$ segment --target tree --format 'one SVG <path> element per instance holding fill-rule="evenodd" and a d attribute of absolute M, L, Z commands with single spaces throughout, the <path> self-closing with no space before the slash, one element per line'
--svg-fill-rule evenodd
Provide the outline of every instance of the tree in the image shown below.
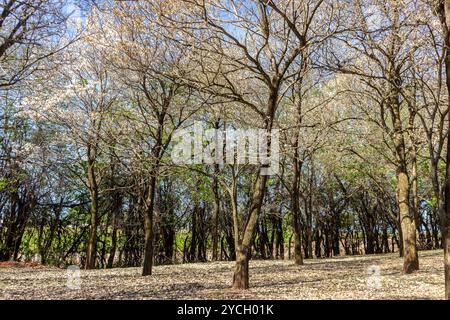
<path fill-rule="evenodd" d="M 34 130 L 28 126 L 29 122 L 16 116 L 21 112 L 19 107 L 29 86 L 33 85 L 37 80 L 46 77 L 46 71 L 55 66 L 51 58 L 73 40 L 63 41 L 67 16 L 63 11 L 65 1 L 36 1 L 32 3 L 13 0 L 3 0 L 0 9 L 0 76 L 1 112 L 2 127 L 0 128 L 2 149 L 2 173 L 3 193 L 8 194 L 9 200 L 5 200 L 3 208 L 9 208 L 9 213 L 5 218 L 5 224 L 4 229 L 6 233 L 4 247 L 0 248 L 0 260 L 17 259 L 23 235 L 31 213 L 35 207 L 39 190 L 30 184 L 28 160 L 33 153 L 31 140 L 34 135 Z"/>
<path fill-rule="evenodd" d="M 105 10 L 99 12 L 98 18 L 105 20 L 105 26 L 100 24 L 96 27 L 103 32 L 102 45 L 108 49 L 108 61 L 125 90 L 124 98 L 129 104 L 122 113 L 123 121 L 138 131 L 128 137 L 120 137 L 118 143 L 124 148 L 134 147 L 136 156 L 134 160 L 137 167 L 133 168 L 133 174 L 139 187 L 144 213 L 145 245 L 142 276 L 151 275 L 154 255 L 154 220 L 155 198 L 158 188 L 158 179 L 168 157 L 167 152 L 175 132 L 198 108 L 193 91 L 178 80 L 176 75 L 189 70 L 187 61 L 184 57 L 184 52 L 164 40 L 166 31 L 159 29 L 153 20 L 154 10 L 149 3 L 144 2 L 139 4 L 114 3 Z M 120 29 L 119 35 L 115 32 Z"/>
<path fill-rule="evenodd" d="M 450 140 L 447 136 L 446 173 L 444 191 L 444 209 L 441 217 L 443 241 L 444 253 L 445 283 L 445 298 L 450 301 Z M 446 82 L 448 97 L 450 97 L 450 1 L 437 1 L 437 12 L 441 22 L 444 42 L 445 58 L 445 68 Z M 450 100 L 447 104 L 447 116 L 450 121 Z M 447 135 L 449 131 L 450 127 L 447 127 Z"/>
<path fill-rule="evenodd" d="M 102 136 L 105 130 L 105 124 L 115 102 L 115 95 L 112 90 L 109 79 L 109 75 L 105 67 L 104 53 L 90 43 L 87 34 L 85 38 L 65 53 L 64 60 L 65 64 L 63 69 L 59 69 L 53 78 L 53 86 L 49 86 L 48 82 L 42 83 L 34 97 L 28 98 L 25 103 L 29 116 L 37 120 L 44 120 L 60 127 L 65 134 L 66 143 L 74 146 L 74 150 L 67 149 L 64 151 L 74 153 L 78 159 L 78 164 L 85 173 L 79 177 L 89 192 L 90 200 L 90 229 L 87 247 L 85 269 L 92 269 L 96 267 L 97 244 L 97 235 L 99 219 L 99 201 L 103 167 L 102 163 Z M 84 59 L 80 61 L 78 53 L 81 50 L 88 52 Z"/>
<path fill-rule="evenodd" d="M 404 272 L 411 273 L 419 268 L 416 240 L 416 221 L 410 201 L 411 190 L 409 181 L 407 137 L 406 133 L 407 123 L 402 114 L 404 109 L 408 104 L 405 74 L 411 68 L 409 57 L 414 54 L 418 47 L 415 42 L 414 33 L 409 29 L 405 30 L 404 26 L 410 23 L 411 10 L 409 4 L 400 4 L 394 1 L 386 4 L 376 2 L 370 7 L 356 1 L 354 8 L 358 18 L 352 29 L 353 36 L 351 41 L 344 37 L 340 39 L 349 51 L 345 53 L 345 61 L 341 61 L 337 57 L 339 68 L 342 72 L 352 74 L 359 78 L 364 89 L 363 95 L 370 99 L 374 105 L 378 107 L 378 119 L 374 120 L 384 131 L 392 147 L 396 172 L 397 183 L 396 190 L 399 209 L 399 218 L 403 240 Z M 371 23 L 369 19 L 374 15 L 379 23 Z M 356 62 L 351 62 L 352 56 Z M 375 12 L 368 12 L 370 8 Z"/>
<path fill-rule="evenodd" d="M 326 13 L 324 1 L 308 3 L 302 1 L 258 2 L 248 7 L 244 1 L 212 1 L 207 3 L 200 1 L 186 1 L 176 16 L 170 13 L 162 14 L 162 23 L 179 30 L 182 40 L 175 38 L 176 42 L 189 47 L 193 53 L 192 58 L 201 65 L 200 76 L 184 80 L 197 89 L 215 96 L 223 103 L 228 103 L 245 108 L 258 117 L 258 125 L 270 132 L 274 127 L 280 102 L 285 98 L 287 91 L 296 80 L 296 68 L 300 62 L 300 55 L 308 46 L 306 38 L 312 25 L 316 23 L 317 12 Z M 248 262 L 250 258 L 250 248 L 266 190 L 267 175 L 262 174 L 264 167 L 258 166 L 255 171 L 245 222 L 242 226 L 238 219 L 234 219 L 234 235 L 236 243 L 236 263 L 233 281 L 233 289 L 245 289 L 249 288 L 248 277 Z M 315 41 L 323 35 L 315 34 L 310 36 L 311 41 Z"/>
<path fill-rule="evenodd" d="M 48 63 L 50 57 L 64 49 L 73 40 L 64 39 L 66 24 L 68 17 L 64 10 L 67 1 L 60 0 L 52 1 L 39 0 L 32 2 L 13 0 L 2 0 L 0 18 L 0 32 L 2 35 L 0 42 L 0 88 L 7 88 L 17 84 L 33 75 L 37 71 L 42 72 L 43 69 L 52 68 Z"/>

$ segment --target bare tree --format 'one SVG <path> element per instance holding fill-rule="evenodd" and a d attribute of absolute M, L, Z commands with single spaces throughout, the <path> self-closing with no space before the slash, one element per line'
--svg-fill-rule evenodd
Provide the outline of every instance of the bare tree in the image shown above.
<path fill-rule="evenodd" d="M 450 127 L 447 127 L 447 143 L 446 164 L 446 174 L 444 190 L 444 209 L 441 217 L 443 241 L 444 253 L 445 283 L 445 298 L 450 301 L 450 140 L 448 136 L 448 132 L 450 132 Z M 446 85 L 447 87 L 448 97 L 450 97 L 450 1 L 439 0 L 436 7 L 441 22 L 444 41 Z M 447 101 L 447 117 L 449 118 L 448 125 L 450 126 L 450 101 Z"/>
<path fill-rule="evenodd" d="M 392 151 L 393 156 L 392 163 L 396 166 L 397 186 L 397 199 L 400 213 L 399 218 L 403 239 L 404 273 L 411 273 L 419 268 L 416 240 L 416 222 L 410 201 L 411 190 L 409 181 L 410 173 L 408 169 L 409 157 L 409 151 L 407 143 L 407 134 L 408 120 L 404 119 L 403 113 L 408 105 L 405 92 L 406 84 L 405 73 L 409 72 L 411 66 L 409 57 L 417 50 L 413 33 L 411 28 L 405 30 L 405 25 L 413 25 L 410 18 L 413 14 L 408 4 L 400 4 L 395 1 L 391 1 L 387 3 L 375 1 L 370 6 L 357 0 L 353 7 L 356 18 L 350 30 L 352 34 L 351 40 L 343 36 L 340 40 L 345 46 L 346 50 L 340 53 L 344 59 L 339 58 L 339 53 L 331 55 L 338 68 L 342 72 L 350 74 L 360 79 L 363 90 L 362 94 L 374 104 L 378 107 L 377 119 L 371 119 L 384 130 L 387 140 L 387 145 Z"/>
<path fill-rule="evenodd" d="M 49 58 L 56 53 L 67 47 L 72 41 L 65 37 L 65 31 L 68 15 L 64 10 L 67 1 L 60 0 L 52 1 L 40 0 L 34 1 L 2 0 L 0 4 L 0 88 L 5 88 L 10 87 L 29 77 L 36 71 L 48 70 L 52 67 L 49 63 Z"/>
<path fill-rule="evenodd" d="M 184 80 L 199 90 L 215 95 L 222 102 L 238 108 L 247 109 L 249 114 L 254 114 L 258 120 L 258 125 L 268 131 L 274 128 L 278 107 L 290 88 L 296 81 L 297 68 L 300 63 L 302 52 L 313 42 L 320 41 L 330 33 L 331 26 L 325 28 L 325 33 L 310 32 L 311 26 L 317 24 L 319 13 L 324 14 L 328 5 L 325 1 L 258 1 L 254 6 L 250 6 L 244 1 L 185 1 L 177 15 L 165 14 L 163 22 L 179 30 L 183 40 L 173 39 L 178 43 L 188 46 L 193 52 L 192 58 L 199 62 L 199 77 Z M 247 212 L 245 219 L 234 219 L 234 234 L 236 245 L 236 263 L 233 281 L 233 289 L 245 289 L 249 288 L 248 263 L 250 256 L 250 249 L 262 203 L 265 195 L 267 176 L 262 174 L 263 166 L 256 169 Z"/>

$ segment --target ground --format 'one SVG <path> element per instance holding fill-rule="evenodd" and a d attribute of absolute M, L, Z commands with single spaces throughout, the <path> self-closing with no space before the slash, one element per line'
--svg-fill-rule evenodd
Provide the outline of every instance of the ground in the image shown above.
<path fill-rule="evenodd" d="M 121 268 L 104 270 L 80 271 L 81 282 L 72 281 L 68 275 L 75 274 L 62 269 L 32 266 L 7 265 L 0 268 L 0 299 L 440 299 L 444 298 L 443 253 L 437 250 L 420 252 L 420 271 L 410 275 L 402 275 L 402 259 L 396 254 L 306 260 L 304 266 L 296 266 L 290 260 L 266 261 L 250 261 L 250 290 L 239 292 L 230 289 L 233 266 L 232 262 L 201 263 L 154 267 L 153 275 L 148 277 L 140 277 L 141 268 Z"/>

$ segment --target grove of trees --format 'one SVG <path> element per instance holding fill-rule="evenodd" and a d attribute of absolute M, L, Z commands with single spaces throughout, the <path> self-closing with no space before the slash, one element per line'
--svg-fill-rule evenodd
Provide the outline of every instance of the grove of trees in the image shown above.
<path fill-rule="evenodd" d="M 225 260 L 236 261 L 232 285 L 233 289 L 249 289 L 249 259 L 293 259 L 298 266 L 308 259 L 346 255 L 397 253 L 403 260 L 403 272 L 408 275 L 420 269 L 418 250 L 444 249 L 446 299 L 450 299 L 450 37 L 450 0 L 165 0 L 114 1 L 110 0 L 0 0 L 0 261 L 32 261 L 59 266 L 78 264 L 86 269 L 142 266 L 142 276 L 152 275 L 152 265 Z M 189 130 L 200 122 L 204 132 L 257 129 L 279 132 L 279 168 L 273 175 L 264 174 L 268 163 L 241 163 L 235 158 L 221 163 L 204 158 L 200 161 L 174 162 L 173 154 L 181 130 Z M 223 151 L 214 150 L 216 161 Z M 193 140 L 194 147 L 206 143 Z"/>

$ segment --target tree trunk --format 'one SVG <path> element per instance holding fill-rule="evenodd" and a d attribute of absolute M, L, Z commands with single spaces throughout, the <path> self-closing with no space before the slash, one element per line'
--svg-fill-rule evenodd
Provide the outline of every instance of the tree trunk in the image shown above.
<path fill-rule="evenodd" d="M 307 243 L 305 253 L 305 257 L 312 259 L 313 257 L 313 236 L 312 217 L 312 213 L 310 209 L 308 209 L 306 213 L 306 241 Z"/>
<path fill-rule="evenodd" d="M 419 269 L 419 264 L 416 243 L 416 233 L 415 218 L 409 210 L 409 183 L 408 178 L 405 172 L 399 172 L 397 175 L 398 182 L 397 183 L 397 196 L 399 205 L 400 217 L 403 240 L 403 257 L 404 261 L 403 268 L 403 272 L 407 274 L 411 273 Z"/>
<path fill-rule="evenodd" d="M 392 137 L 395 149 L 397 184 L 396 189 L 399 212 L 400 226 L 403 238 L 403 257 L 404 263 L 403 268 L 403 272 L 407 274 L 411 273 L 419 269 L 419 265 L 416 240 L 416 226 L 414 213 L 410 205 L 410 187 L 407 168 L 407 162 L 406 158 L 407 154 L 405 143 L 405 129 L 403 125 L 401 109 L 401 91 L 400 87 L 403 81 L 396 57 L 396 49 L 402 40 L 398 34 L 400 17 L 400 13 L 398 7 L 394 5 L 393 28 L 393 35 L 390 46 L 390 55 L 388 63 L 388 73 L 389 87 L 386 93 L 388 97 L 387 102 L 391 115 L 391 119 L 393 128 Z"/>
<path fill-rule="evenodd" d="M 442 234 L 443 237 L 442 242 L 444 249 L 444 262 L 445 284 L 445 299 L 450 301 L 450 139 L 447 135 L 446 172 L 444 194 L 444 208 L 446 209 L 441 212 Z M 450 0 L 441 0 L 438 7 L 440 19 L 443 27 L 443 35 L 445 47 L 445 63 L 447 94 L 449 94 L 449 100 L 447 103 L 447 111 L 450 111 Z M 447 133 L 450 133 L 450 122 L 448 122 Z M 447 116 L 450 121 L 450 112 L 447 112 Z"/>
<path fill-rule="evenodd" d="M 301 177 L 301 173 L 302 163 L 298 158 L 298 139 L 296 139 L 294 154 L 294 171 L 292 197 L 293 220 L 294 238 L 294 256 L 296 265 L 303 265 L 302 248 L 302 239 L 300 223 L 301 214 L 300 209 L 300 193 L 299 186 Z"/>
<path fill-rule="evenodd" d="M 239 220 L 237 216 L 237 203 L 236 186 L 233 187 L 233 214 L 234 234 L 235 240 L 236 262 L 233 280 L 233 288 L 235 289 L 244 290 L 249 288 L 249 271 L 248 267 L 249 263 L 249 252 L 256 225 L 258 216 L 259 216 L 266 186 L 267 176 L 258 174 L 257 178 L 254 185 L 251 202 L 249 218 L 245 226 L 242 240 L 240 240 L 239 225 Z"/>
<path fill-rule="evenodd" d="M 7 223 L 8 227 L 7 228 L 7 232 L 5 238 L 5 243 L 4 248 L 0 248 L 0 261 L 7 261 L 13 258 L 14 245 L 17 231 L 18 219 L 19 214 L 20 216 L 19 207 L 19 203 L 20 199 L 17 191 L 10 192 L 10 210 L 9 217 Z"/>
<path fill-rule="evenodd" d="M 213 188 L 214 198 L 213 219 L 212 242 L 212 260 L 217 261 L 219 257 L 218 256 L 219 230 L 220 203 L 220 198 L 218 178 L 217 177 L 220 171 L 219 165 L 215 163 L 214 168 Z M 215 123 L 214 127 L 217 131 L 220 127 L 220 118 Z M 215 137 L 217 139 L 219 138 Z"/>
<path fill-rule="evenodd" d="M 276 239 L 275 245 L 276 253 L 276 259 L 284 259 L 284 239 L 283 228 L 282 217 L 278 216 L 275 217 Z M 280 207 L 280 211 L 281 213 L 281 209 Z"/>
<path fill-rule="evenodd" d="M 97 242 L 97 238 L 98 216 L 98 194 L 94 190 L 91 194 L 91 225 L 88 243 L 87 249 L 85 269 L 95 269 Z"/>
<path fill-rule="evenodd" d="M 233 288 L 238 289 L 247 289 L 249 286 L 249 272 L 248 267 L 249 253 L 257 221 L 261 211 L 261 207 L 263 202 L 266 189 L 267 176 L 261 173 L 265 169 L 262 164 L 258 169 L 250 197 L 249 215 L 243 230 L 242 239 L 240 236 L 240 225 L 237 213 L 237 209 L 236 178 L 233 184 L 232 200 L 233 206 L 233 221 L 235 242 L 236 254 L 236 266 L 233 281 Z M 267 133 L 270 134 L 273 126 L 273 119 L 277 108 L 278 94 L 279 87 L 277 86 L 271 89 L 266 115 L 264 120 Z M 268 138 L 267 145 L 268 154 L 272 152 L 272 141 Z"/>
<path fill-rule="evenodd" d="M 411 148 L 411 158 L 412 166 L 411 175 L 412 181 L 411 185 L 412 197 L 412 210 L 415 221 L 416 227 L 419 234 L 421 233 L 421 223 L 422 219 L 420 218 L 419 205 L 418 185 L 417 166 L 417 146 L 415 145 L 416 141 L 413 141 L 413 145 Z"/>
<path fill-rule="evenodd" d="M 295 232 L 294 235 L 294 253 L 295 265 L 302 265 L 304 264 L 302 255 L 302 251 L 301 236 L 298 232 Z"/>
<path fill-rule="evenodd" d="M 302 248 L 302 243 L 300 223 L 300 210 L 298 200 L 299 202 L 299 196 L 297 192 L 293 192 L 293 212 L 294 246 L 294 254 L 295 264 L 298 265 L 303 265 Z"/>
<path fill-rule="evenodd" d="M 117 229 L 116 225 L 113 225 L 112 237 L 111 241 L 112 241 L 109 257 L 108 256 L 107 268 L 112 268 L 114 263 L 115 255 L 117 248 Z"/>
<path fill-rule="evenodd" d="M 444 258 L 445 278 L 445 298 L 446 300 L 450 300 L 450 229 L 447 222 L 446 228 L 443 233 L 444 239 L 443 237 L 444 254 Z M 447 214 L 448 216 L 448 212 L 447 210 Z"/>
<path fill-rule="evenodd" d="M 405 141 L 403 133 L 403 128 L 401 118 L 399 96 L 398 88 L 392 86 L 391 90 L 392 96 L 389 101 L 392 114 L 393 128 L 394 126 L 393 140 L 395 147 L 395 153 L 397 164 L 397 185 L 396 189 L 399 212 L 400 225 L 403 241 L 403 256 L 404 262 L 403 267 L 403 271 L 406 275 L 419 269 L 419 265 L 416 240 L 416 226 L 414 213 L 410 205 L 410 186 L 407 172 L 406 153 Z M 400 76 L 396 73 L 391 75 L 396 82 L 400 82 Z"/>
<path fill-rule="evenodd" d="M 94 168 L 95 164 L 95 155 L 92 159 L 91 154 L 92 150 L 91 147 L 88 147 L 88 153 L 90 157 L 88 160 L 87 174 L 90 192 L 91 202 L 90 219 L 91 224 L 90 231 L 87 248 L 85 269 L 91 269 L 95 268 L 97 244 L 97 238 L 98 216 L 98 187 Z"/>
<path fill-rule="evenodd" d="M 213 217 L 212 246 L 212 260 L 217 262 L 218 258 L 218 253 L 219 231 L 219 223 L 220 207 L 220 203 L 218 185 L 217 180 L 218 179 L 214 178 L 213 189 L 214 187 L 214 200 Z"/>
<path fill-rule="evenodd" d="M 234 273 L 233 278 L 233 283 L 232 288 L 238 290 L 244 290 L 249 288 L 249 259 L 247 250 L 240 245 L 236 252 L 236 261 Z"/>
<path fill-rule="evenodd" d="M 153 256 L 153 240 L 154 236 L 153 223 L 153 218 L 154 212 L 153 212 L 155 196 L 156 177 L 153 175 L 150 179 L 148 189 L 148 193 L 146 199 L 144 223 L 145 225 L 145 235 L 144 258 L 142 275 L 147 276 L 152 274 Z"/>

